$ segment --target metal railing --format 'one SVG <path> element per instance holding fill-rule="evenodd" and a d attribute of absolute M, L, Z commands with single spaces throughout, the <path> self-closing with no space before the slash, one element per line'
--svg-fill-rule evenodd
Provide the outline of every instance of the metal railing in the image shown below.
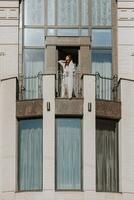
<path fill-rule="evenodd" d="M 82 85 L 82 75 L 79 67 L 76 67 L 76 69 L 73 74 L 73 88 L 72 97 L 79 98 L 81 98 L 83 96 L 82 91 L 83 86 Z M 62 89 L 63 79 L 64 77 L 61 69 L 59 68 L 56 75 L 56 97 L 62 97 Z M 66 95 L 65 99 L 67 97 Z"/>
<path fill-rule="evenodd" d="M 118 94 L 118 79 L 117 75 L 115 75 L 112 77 L 111 78 L 103 77 L 98 73 L 94 74 L 96 75 L 96 99 L 109 100 L 119 100 L 118 97 L 119 99 Z"/>
<path fill-rule="evenodd" d="M 18 80 L 19 78 L 19 94 L 18 96 L 19 100 L 33 99 L 37 99 L 42 98 L 42 92 L 43 84 L 42 77 L 42 73 L 39 73 L 35 76 L 29 76 L 19 75 Z"/>

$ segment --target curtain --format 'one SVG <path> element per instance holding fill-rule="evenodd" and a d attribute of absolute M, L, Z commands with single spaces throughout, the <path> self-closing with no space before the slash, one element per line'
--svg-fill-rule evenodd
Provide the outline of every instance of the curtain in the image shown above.
<path fill-rule="evenodd" d="M 111 25 L 111 12 L 112 14 L 111 7 L 112 7 L 111 4 L 111 0 L 92 0 L 92 22 L 94 26 L 101 25 Z"/>
<path fill-rule="evenodd" d="M 57 23 L 58 21 L 58 25 L 77 25 L 79 24 L 78 9 L 79 1 L 77 0 L 64 0 L 64 2 L 63 4 L 63 0 L 58 0 L 58 10 L 57 14 L 58 18 Z"/>
<path fill-rule="evenodd" d="M 24 81 L 24 89 L 25 87 L 24 95 L 23 95 L 25 99 L 33 99 L 41 97 L 41 96 L 38 95 L 43 92 L 40 91 L 42 88 L 42 78 L 41 74 L 43 73 L 44 55 L 44 50 L 42 49 L 25 49 L 24 52 L 24 76 L 25 74 Z"/>
<path fill-rule="evenodd" d="M 40 119 L 36 119 L 32 120 L 21 120 L 20 123 L 19 142 L 19 189 L 22 190 L 35 190 L 42 189 L 43 174 L 42 176 L 43 169 L 42 167 L 43 165 L 43 149 L 42 142 L 43 138 L 42 129 L 42 120 Z"/>
<path fill-rule="evenodd" d="M 25 12 L 24 21 L 25 25 L 43 25 L 44 23 L 44 0 L 25 0 L 25 10 L 24 8 Z"/>
<path fill-rule="evenodd" d="M 56 149 L 56 164 L 57 162 L 56 170 L 57 168 L 56 173 L 57 189 L 63 189 L 61 190 L 70 189 L 74 190 L 77 189 L 81 189 L 81 128 L 80 124 L 81 120 L 72 118 L 73 119 L 62 118 L 64 119 L 57 119 L 56 122 L 56 134 L 57 138 Z"/>
<path fill-rule="evenodd" d="M 112 96 L 112 85 L 111 81 L 112 71 L 112 51 L 110 50 L 93 50 L 92 53 L 92 73 L 94 74 L 99 73 L 101 77 L 106 77 L 106 79 L 104 79 L 97 77 L 99 79 L 96 79 L 96 94 L 97 98 L 111 100 Z"/>
<path fill-rule="evenodd" d="M 97 120 L 96 142 L 96 156 L 97 160 L 96 167 L 96 176 L 97 191 L 110 192 L 117 192 L 118 190 L 118 143 L 117 145 L 118 140 L 116 128 L 116 124 L 114 122 L 103 120 Z"/>

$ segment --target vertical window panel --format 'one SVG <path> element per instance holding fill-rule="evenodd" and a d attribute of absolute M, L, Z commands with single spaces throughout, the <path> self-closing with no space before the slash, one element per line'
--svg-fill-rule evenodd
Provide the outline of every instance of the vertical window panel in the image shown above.
<path fill-rule="evenodd" d="M 56 189 L 67 190 L 74 190 L 81 189 L 81 124 L 80 126 L 81 121 L 80 119 L 68 118 L 59 118 L 61 119 L 56 119 L 56 164 L 57 162 L 56 169 Z"/>
<path fill-rule="evenodd" d="M 112 16 L 111 6 L 112 8 L 111 4 L 111 0 L 92 0 L 92 25 L 96 26 L 103 25 L 110 25 L 112 24 L 111 20 L 112 22 L 111 14 Z"/>
<path fill-rule="evenodd" d="M 81 2 L 82 6 L 81 10 L 82 8 L 81 14 L 82 12 L 82 25 L 88 25 L 89 11 L 89 6 L 88 8 L 89 1 L 87 0 L 82 0 Z"/>
<path fill-rule="evenodd" d="M 43 69 L 44 57 L 44 49 L 24 49 L 24 74 L 28 76 L 36 76 L 39 72 L 43 73 Z"/>
<path fill-rule="evenodd" d="M 40 119 L 33 119 L 29 120 L 21 120 L 19 124 L 19 190 L 38 190 L 42 189 L 42 188 L 43 178 L 42 180 L 43 174 L 43 150 L 42 139 L 43 141 L 42 126 L 42 120 Z"/>
<path fill-rule="evenodd" d="M 30 29 L 26 28 L 24 31 L 24 36 L 25 34 L 24 41 L 24 45 L 27 46 L 44 46 L 44 30 L 42 29 Z"/>
<path fill-rule="evenodd" d="M 116 124 L 115 122 L 107 120 L 99 120 L 101 119 L 97 120 L 96 140 L 96 186 L 97 191 L 106 192 L 118 192 L 118 138 Z"/>
<path fill-rule="evenodd" d="M 78 7 L 79 1 L 77 0 L 64 0 L 64 2 L 63 4 L 63 0 L 58 0 L 58 13 L 57 11 L 58 20 L 57 18 L 58 25 L 78 25 L 79 23 Z"/>
<path fill-rule="evenodd" d="M 48 11 L 47 20 L 47 25 L 55 25 L 55 0 L 48 0 L 47 2 L 48 6 L 47 13 Z"/>
<path fill-rule="evenodd" d="M 111 100 L 113 95 L 112 94 L 112 83 L 111 79 L 112 75 L 112 51 L 110 50 L 92 50 L 92 73 L 94 74 L 99 73 L 99 74 L 96 78 L 96 97 L 100 99 L 104 99 Z"/>
<path fill-rule="evenodd" d="M 112 45 L 112 36 L 111 29 L 93 29 L 92 32 L 92 46 L 95 47 L 111 47 Z"/>
<path fill-rule="evenodd" d="M 110 50 L 92 50 L 92 73 L 94 74 L 98 72 L 101 76 L 109 78 L 111 78 L 112 74 L 112 51 Z"/>
<path fill-rule="evenodd" d="M 44 0 L 25 0 L 25 4 L 24 11 L 25 9 L 24 16 L 24 24 L 27 25 L 43 25 L 44 23 Z"/>
<path fill-rule="evenodd" d="M 42 96 L 42 76 L 41 74 L 43 73 L 44 57 L 44 49 L 24 49 L 24 81 L 23 79 L 24 89 L 25 87 L 23 98 L 26 99 L 32 99 L 41 98 Z"/>

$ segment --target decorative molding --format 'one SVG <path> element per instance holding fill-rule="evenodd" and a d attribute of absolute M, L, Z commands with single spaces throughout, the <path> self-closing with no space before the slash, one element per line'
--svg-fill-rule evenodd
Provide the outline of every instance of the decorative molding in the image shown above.
<path fill-rule="evenodd" d="M 18 8 L 0 8 L 0 20 L 14 19 L 18 19 Z"/>

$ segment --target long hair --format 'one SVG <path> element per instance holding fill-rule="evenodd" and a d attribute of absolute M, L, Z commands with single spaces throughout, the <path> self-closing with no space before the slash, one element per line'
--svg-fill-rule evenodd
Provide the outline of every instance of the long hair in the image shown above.
<path fill-rule="evenodd" d="M 71 63 L 72 58 L 70 54 L 65 57 L 69 57 L 69 61 L 65 61 L 65 66 L 68 65 L 69 65 L 70 61 Z"/>

